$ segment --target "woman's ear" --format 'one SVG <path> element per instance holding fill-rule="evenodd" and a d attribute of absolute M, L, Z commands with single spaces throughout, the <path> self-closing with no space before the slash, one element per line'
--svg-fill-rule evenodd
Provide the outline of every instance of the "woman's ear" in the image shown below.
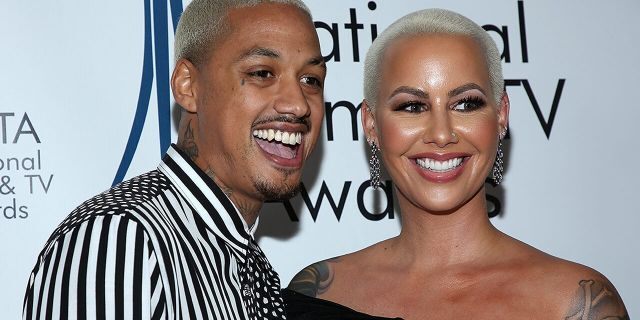
<path fill-rule="evenodd" d="M 499 135 L 501 135 L 507 131 L 509 122 L 510 101 L 508 95 L 505 90 L 504 92 L 498 106 L 498 111 Z M 505 138 L 502 135 L 501 138 Z"/>
<path fill-rule="evenodd" d="M 376 129 L 376 122 L 375 117 L 374 110 L 372 110 L 369 104 L 366 100 L 363 100 L 361 110 L 361 121 L 367 142 L 373 142 L 379 145 L 378 140 Z"/>
<path fill-rule="evenodd" d="M 195 82 L 197 75 L 197 68 L 189 60 L 182 58 L 177 61 L 171 77 L 171 87 L 176 103 L 178 104 L 187 111 L 191 113 L 197 113 L 196 92 Z"/>

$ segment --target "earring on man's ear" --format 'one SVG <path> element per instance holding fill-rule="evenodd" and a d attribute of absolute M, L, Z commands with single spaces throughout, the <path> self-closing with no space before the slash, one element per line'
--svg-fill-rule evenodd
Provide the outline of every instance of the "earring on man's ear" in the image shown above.
<path fill-rule="evenodd" d="M 493 167 L 492 171 L 493 185 L 496 186 L 500 184 L 503 179 L 504 167 L 504 163 L 503 156 L 504 158 L 504 153 L 502 149 L 502 141 L 506 135 L 507 129 L 505 128 L 499 135 L 499 142 L 495 161 Z"/>
<path fill-rule="evenodd" d="M 369 162 L 370 176 L 370 184 L 373 189 L 376 190 L 380 187 L 380 161 L 378 156 L 379 148 L 373 140 L 369 140 L 368 143 L 370 147 L 371 155 Z"/>

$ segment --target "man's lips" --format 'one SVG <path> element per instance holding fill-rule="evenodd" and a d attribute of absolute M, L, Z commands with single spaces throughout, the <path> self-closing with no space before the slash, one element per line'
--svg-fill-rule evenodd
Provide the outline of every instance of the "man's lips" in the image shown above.
<path fill-rule="evenodd" d="M 274 128 L 265 128 L 263 129 L 254 129 L 253 132 L 254 139 L 267 158 L 279 165 L 287 167 L 301 167 L 302 157 L 301 146 L 303 142 L 303 134 L 301 131 L 285 130 Z"/>

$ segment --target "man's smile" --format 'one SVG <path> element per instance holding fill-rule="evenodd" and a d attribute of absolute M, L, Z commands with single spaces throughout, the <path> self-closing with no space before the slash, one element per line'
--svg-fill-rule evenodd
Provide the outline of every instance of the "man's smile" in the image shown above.
<path fill-rule="evenodd" d="M 271 155 L 286 159 L 293 159 L 296 157 L 299 147 L 302 142 L 302 132 L 293 132 L 274 129 L 262 129 L 260 130 L 254 130 L 252 135 L 256 138 L 255 140 L 262 150 Z"/>

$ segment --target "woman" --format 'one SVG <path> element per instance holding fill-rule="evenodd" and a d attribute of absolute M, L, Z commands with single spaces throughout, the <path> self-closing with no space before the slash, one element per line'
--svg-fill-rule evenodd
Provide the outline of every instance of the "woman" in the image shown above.
<path fill-rule="evenodd" d="M 372 148 L 372 184 L 378 183 L 375 163 L 379 154 L 395 186 L 402 217 L 402 232 L 397 236 L 351 254 L 313 264 L 295 276 L 285 293 L 290 319 L 376 319 L 371 315 L 412 319 L 629 319 L 624 306 L 613 285 L 603 276 L 590 268 L 551 256 L 506 235 L 492 226 L 486 213 L 485 180 L 489 174 L 499 183 L 502 177 L 502 153 L 500 145 L 508 126 L 509 100 L 504 90 L 500 58 L 496 45 L 482 28 L 463 16 L 446 10 L 434 9 L 412 13 L 398 20 L 375 40 L 368 52 L 365 64 L 365 98 L 362 111 L 362 121 L 367 140 Z"/>

